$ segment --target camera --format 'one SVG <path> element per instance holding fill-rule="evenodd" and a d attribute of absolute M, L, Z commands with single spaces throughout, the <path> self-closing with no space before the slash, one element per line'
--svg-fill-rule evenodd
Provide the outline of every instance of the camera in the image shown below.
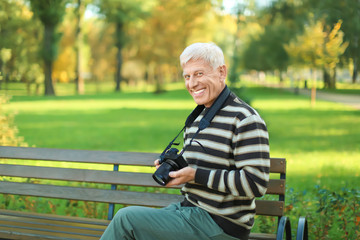
<path fill-rule="evenodd" d="M 159 161 L 161 165 L 160 166 L 155 172 L 152 176 L 155 181 L 161 185 L 165 186 L 171 179 L 170 175 L 168 174 L 172 171 L 176 171 L 188 166 L 187 162 L 185 160 L 182 156 L 177 154 L 179 150 L 175 148 L 170 148 L 170 149 L 160 156 L 160 160 Z"/>

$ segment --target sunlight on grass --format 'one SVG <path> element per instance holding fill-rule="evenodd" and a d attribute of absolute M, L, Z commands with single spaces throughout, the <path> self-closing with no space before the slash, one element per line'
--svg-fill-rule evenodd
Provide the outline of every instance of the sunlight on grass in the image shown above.
<path fill-rule="evenodd" d="M 162 100 L 156 100 L 142 99 L 138 98 L 136 99 L 126 100 L 122 99 L 116 100 L 57 100 L 37 101 L 34 105 L 34 102 L 15 102 L 11 104 L 11 107 L 7 107 L 7 110 L 15 109 L 20 112 L 36 112 L 57 111 L 57 109 L 67 110 L 74 111 L 83 111 L 102 110 L 121 109 L 128 108 L 142 110 L 140 109 L 158 110 L 162 110 L 181 109 L 185 110 L 193 108 L 194 104 L 192 100 L 170 100 L 166 101 Z"/>
<path fill-rule="evenodd" d="M 133 93 L 127 92 L 119 94 L 112 93 L 99 95 L 58 97 L 54 98 L 17 96 L 7 107 L 8 111 L 18 112 L 15 121 L 22 135 L 30 146 L 57 148 L 149 152 L 160 153 L 172 138 L 182 127 L 186 118 L 195 105 L 181 83 L 169 86 L 175 89 L 162 94 L 142 93 Z M 359 178 L 360 168 L 360 112 L 340 104 L 318 101 L 315 107 L 311 109 L 309 97 L 298 95 L 283 91 L 258 87 L 248 87 L 245 93 L 251 96 L 251 103 L 259 112 L 266 122 L 269 130 L 271 157 L 285 157 L 288 162 L 287 168 L 288 172 L 289 186 L 300 190 L 312 187 L 316 185 L 326 185 L 336 188 L 348 185 L 356 186 Z M 106 170 L 111 170 L 111 166 L 106 166 Z M 104 166 L 96 166 L 103 170 Z"/>
<path fill-rule="evenodd" d="M 265 120 L 269 129 L 271 157 L 284 157 L 287 159 L 288 181 L 288 186 L 294 188 L 298 191 L 311 188 L 317 185 L 333 189 L 337 189 L 343 187 L 357 186 L 360 179 L 360 112 L 344 105 L 323 101 L 317 101 L 315 107 L 311 108 L 309 97 L 303 96 L 298 96 L 281 91 L 273 92 L 272 97 L 265 88 L 259 98 L 255 98 L 251 103 L 260 113 Z"/>

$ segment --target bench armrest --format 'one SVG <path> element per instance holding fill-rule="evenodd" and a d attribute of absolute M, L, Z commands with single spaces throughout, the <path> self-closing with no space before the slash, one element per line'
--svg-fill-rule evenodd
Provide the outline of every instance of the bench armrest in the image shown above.
<path fill-rule="evenodd" d="M 282 240 L 285 232 L 286 235 L 286 240 L 291 240 L 291 228 L 290 219 L 288 217 L 284 216 L 282 216 L 279 222 L 276 238 L 276 240 Z"/>
<path fill-rule="evenodd" d="M 296 240 L 308 240 L 308 224 L 306 218 L 307 217 L 300 217 L 298 223 L 297 233 L 296 236 Z"/>

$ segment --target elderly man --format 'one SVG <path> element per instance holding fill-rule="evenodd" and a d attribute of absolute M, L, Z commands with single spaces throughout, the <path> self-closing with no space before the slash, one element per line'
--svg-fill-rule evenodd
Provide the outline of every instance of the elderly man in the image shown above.
<path fill-rule="evenodd" d="M 264 122 L 256 111 L 228 90 L 225 82 L 227 71 L 222 50 L 213 43 L 196 43 L 187 47 L 180 56 L 186 88 L 198 106 L 203 106 L 202 111 L 185 130 L 184 137 L 184 146 L 182 155 L 189 165 L 179 170 L 170 172 L 171 179 L 166 186 L 185 184 L 182 190 L 185 199 L 180 203 L 172 204 L 165 208 L 157 209 L 142 207 L 129 207 L 119 210 L 103 235 L 101 239 L 172 240 L 190 240 L 209 239 L 213 240 L 248 239 L 250 230 L 254 223 L 255 207 L 255 197 L 259 197 L 265 194 L 269 177 L 269 148 L 267 128 Z M 201 128 L 201 121 L 208 112 L 213 112 L 213 116 L 207 126 Z M 155 160 L 155 166 L 159 168 L 159 161 Z M 214 111 L 215 104 L 219 108 Z"/>

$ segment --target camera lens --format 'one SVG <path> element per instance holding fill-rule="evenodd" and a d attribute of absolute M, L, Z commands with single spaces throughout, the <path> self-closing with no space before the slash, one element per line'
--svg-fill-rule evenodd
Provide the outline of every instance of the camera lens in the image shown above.
<path fill-rule="evenodd" d="M 156 175 L 154 173 L 153 177 L 155 181 L 161 185 L 165 186 L 166 184 L 165 179 L 164 181 L 164 176 Z"/>
<path fill-rule="evenodd" d="M 152 175 L 154 180 L 158 183 L 163 186 L 165 186 L 170 180 L 171 179 L 169 175 L 170 171 L 175 171 L 179 169 L 179 166 L 173 161 L 169 159 L 166 160 L 166 161 L 162 163 L 160 167 L 156 170 L 154 174 Z"/>

